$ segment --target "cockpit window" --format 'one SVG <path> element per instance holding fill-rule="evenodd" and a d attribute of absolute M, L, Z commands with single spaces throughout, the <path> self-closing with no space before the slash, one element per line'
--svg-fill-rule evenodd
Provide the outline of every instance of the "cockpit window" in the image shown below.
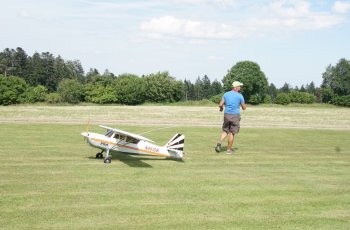
<path fill-rule="evenodd" d="M 104 135 L 108 137 L 114 138 L 118 141 L 122 141 L 120 140 L 127 142 L 127 143 L 131 143 L 135 144 L 139 143 L 139 140 L 129 136 L 118 134 L 120 133 L 116 133 L 111 130 L 109 131 Z"/>
<path fill-rule="evenodd" d="M 125 140 L 125 136 L 123 135 L 118 134 L 120 133 L 116 133 L 114 137 L 115 139 L 124 140 Z"/>
<path fill-rule="evenodd" d="M 110 137 L 112 137 L 113 133 L 113 131 L 108 131 L 105 135 L 105 136 Z"/>

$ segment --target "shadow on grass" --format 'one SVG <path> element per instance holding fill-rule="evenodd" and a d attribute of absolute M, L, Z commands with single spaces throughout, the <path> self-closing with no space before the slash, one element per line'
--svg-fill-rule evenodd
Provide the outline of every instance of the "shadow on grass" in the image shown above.
<path fill-rule="evenodd" d="M 153 168 L 153 166 L 143 161 L 165 161 L 169 160 L 179 162 L 185 163 L 184 162 L 182 159 L 166 158 L 161 158 L 149 156 L 146 157 L 138 155 L 127 154 L 119 152 L 114 152 L 109 154 L 112 156 L 112 163 L 114 159 L 115 160 L 118 160 L 131 167 L 138 167 L 149 168 Z M 96 159 L 96 157 L 90 156 L 92 157 L 88 157 L 88 159 L 103 160 L 101 159 Z"/>

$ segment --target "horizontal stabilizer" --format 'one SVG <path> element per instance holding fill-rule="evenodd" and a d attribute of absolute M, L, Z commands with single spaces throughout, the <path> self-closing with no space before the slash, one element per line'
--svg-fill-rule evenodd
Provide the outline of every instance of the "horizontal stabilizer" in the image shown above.
<path fill-rule="evenodd" d="M 166 145 L 167 148 L 171 150 L 177 150 L 183 152 L 184 150 L 184 146 L 185 136 L 181 134 L 175 134 Z"/>

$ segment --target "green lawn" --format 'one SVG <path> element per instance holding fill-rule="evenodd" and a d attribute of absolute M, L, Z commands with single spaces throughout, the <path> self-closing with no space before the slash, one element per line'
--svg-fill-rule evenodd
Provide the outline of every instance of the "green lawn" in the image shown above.
<path fill-rule="evenodd" d="M 176 132 L 181 132 L 186 135 L 185 147 L 186 155 L 183 162 L 155 158 L 113 154 L 111 164 L 107 165 L 95 158 L 96 151 L 83 142 L 80 132 L 86 129 L 84 125 L 52 124 L 34 124 L 2 123 L 0 129 L 0 229 L 349 229 L 350 223 L 350 130 L 277 129 L 243 128 L 236 139 L 235 147 L 238 148 L 235 155 L 215 154 L 214 147 L 220 132 L 219 127 L 181 126 L 152 132 L 144 135 L 163 145 Z M 143 132 L 152 128 L 145 124 L 144 126 L 123 125 L 117 127 L 134 132 Z M 105 131 L 95 126 L 91 126 L 92 131 Z"/>

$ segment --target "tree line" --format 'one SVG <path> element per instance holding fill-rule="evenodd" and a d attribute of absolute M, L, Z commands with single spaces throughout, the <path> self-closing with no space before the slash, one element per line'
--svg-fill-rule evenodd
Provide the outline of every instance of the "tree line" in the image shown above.
<path fill-rule="evenodd" d="M 79 60 L 65 60 L 60 56 L 55 57 L 52 53 L 46 52 L 40 54 L 36 52 L 30 57 L 23 49 L 19 47 L 15 49 L 6 48 L 0 54 L 0 104 L 4 105 L 41 102 L 56 103 L 66 102 L 71 103 L 88 102 L 100 104 L 109 104 L 114 103 L 132 105 L 141 104 L 145 102 L 167 102 L 190 101 L 207 99 L 216 102 L 221 99 L 224 92 L 231 89 L 231 83 L 235 80 L 245 82 L 242 92 L 247 102 L 252 104 L 269 103 L 283 104 L 294 103 L 305 103 L 322 102 L 345 106 L 349 106 L 350 84 L 350 62 L 342 58 L 336 66 L 328 66 L 323 76 L 323 82 L 321 87 L 315 87 L 313 82 L 299 87 L 292 87 L 286 83 L 279 90 L 273 83 L 269 84 L 267 78 L 257 63 L 246 61 L 236 63 L 222 79 L 222 83 L 217 80 L 211 82 L 208 76 L 198 77 L 193 84 L 190 80 L 177 80 L 167 72 L 159 72 L 141 76 L 127 73 L 116 76 L 107 70 L 102 74 L 92 67 L 86 74 Z"/>
<path fill-rule="evenodd" d="M 242 93 L 247 102 L 251 104 L 272 103 L 286 105 L 290 103 L 295 103 L 310 104 L 315 102 L 320 103 L 328 103 L 340 106 L 345 106 L 350 107 L 350 61 L 341 58 L 335 66 L 329 65 L 326 69 L 322 76 L 323 80 L 320 87 L 315 87 L 314 81 L 300 87 L 292 87 L 286 82 L 281 88 L 277 89 L 273 83 L 269 84 L 265 75 L 258 64 L 250 61 L 242 61 L 235 64 L 222 79 L 224 91 L 230 90 L 232 81 L 236 80 L 244 82 Z M 215 99 L 216 102 L 220 101 L 221 95 L 217 95 Z"/>

